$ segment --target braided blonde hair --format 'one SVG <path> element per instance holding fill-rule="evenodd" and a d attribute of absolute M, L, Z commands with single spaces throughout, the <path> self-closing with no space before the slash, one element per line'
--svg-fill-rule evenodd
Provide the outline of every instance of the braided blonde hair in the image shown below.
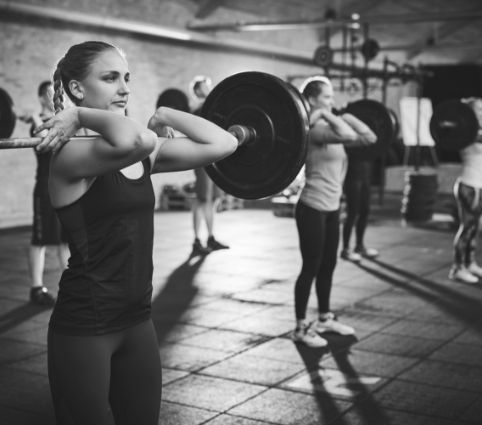
<path fill-rule="evenodd" d="M 53 101 L 54 105 L 55 113 L 57 113 L 64 109 L 63 101 L 64 99 L 63 95 L 64 91 L 61 79 L 60 64 L 62 60 L 60 60 L 54 72 L 53 77 L 53 84 L 54 92 Z"/>

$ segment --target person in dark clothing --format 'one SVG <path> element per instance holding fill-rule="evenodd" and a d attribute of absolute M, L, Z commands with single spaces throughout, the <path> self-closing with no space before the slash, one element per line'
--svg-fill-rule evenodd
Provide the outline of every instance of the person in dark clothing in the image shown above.
<path fill-rule="evenodd" d="M 33 194 L 33 216 L 31 240 L 28 255 L 29 267 L 31 282 L 30 301 L 36 305 L 53 306 L 55 302 L 55 297 L 44 284 L 43 280 L 46 250 L 47 246 L 55 246 L 59 266 L 61 270 L 66 269 L 69 252 L 66 239 L 54 210 L 51 205 L 48 189 L 49 170 L 51 153 L 41 153 L 35 151 L 37 164 Z M 54 114 L 53 101 L 53 86 L 51 81 L 44 81 L 39 84 L 38 91 L 38 96 L 41 108 L 40 113 L 25 113 L 19 115 L 19 120 L 31 124 L 30 135 L 33 136 L 35 129 Z"/>
<path fill-rule="evenodd" d="M 238 143 L 234 136 L 200 117 L 165 107 L 158 108 L 149 121 L 147 128 L 125 115 L 130 91 L 129 84 L 130 75 L 125 55 L 115 46 L 103 42 L 89 41 L 71 47 L 58 63 L 53 76 L 55 115 L 39 127 L 38 131 L 48 130 L 36 150 L 52 152 L 49 190 L 52 203 L 66 232 L 71 253 L 68 266 L 60 278 L 58 297 L 49 323 L 48 338 L 48 374 L 58 424 L 95 425 L 119 424 L 158 425 L 162 382 L 158 343 L 151 318 L 153 226 L 154 195 L 150 173 L 192 169 L 219 160 L 235 151 Z M 69 139 L 83 128 L 97 135 L 93 138 Z M 64 109 L 64 93 L 75 106 Z M 173 128 L 186 136 L 173 138 Z"/>
<path fill-rule="evenodd" d="M 223 192 L 211 179 L 204 168 L 194 168 L 195 179 L 194 190 L 195 197 L 192 204 L 193 220 L 194 239 L 192 247 L 192 256 L 205 255 L 212 251 L 223 249 L 229 249 L 229 246 L 215 238 L 214 233 L 214 228 L 215 216 L 220 204 L 223 194 Z M 204 101 L 212 89 L 212 83 L 210 78 L 205 76 L 199 75 L 192 80 L 190 86 L 190 90 L 193 96 L 196 100 L 197 105 L 194 109 L 193 114 L 200 115 Z M 201 225 L 204 220 L 206 228 L 207 234 L 206 246 L 202 244 L 200 236 L 201 234 Z"/>
<path fill-rule="evenodd" d="M 341 258 L 355 262 L 361 261 L 362 257 L 371 258 L 378 256 L 378 251 L 373 248 L 365 247 L 364 238 L 370 210 L 371 186 L 371 177 L 373 161 L 369 156 L 370 154 L 368 148 L 353 148 L 347 147 L 346 151 L 348 162 L 347 171 L 344 184 L 344 189 L 346 205 L 346 217 L 344 222 L 342 235 L 343 247 L 341 254 Z M 351 251 L 350 244 L 351 234 L 354 226 L 355 228 L 355 248 Z M 367 152 L 365 157 L 363 149 Z"/>

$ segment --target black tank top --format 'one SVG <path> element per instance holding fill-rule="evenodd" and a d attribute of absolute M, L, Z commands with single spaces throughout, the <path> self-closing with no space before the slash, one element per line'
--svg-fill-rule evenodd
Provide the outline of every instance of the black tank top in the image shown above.
<path fill-rule="evenodd" d="M 144 173 L 139 179 L 128 179 L 119 171 L 98 176 L 85 194 L 73 203 L 56 210 L 66 232 L 71 253 L 67 269 L 63 273 L 60 280 L 58 297 L 50 321 L 50 327 L 57 332 L 81 335 L 92 335 L 118 331 L 146 320 L 150 317 L 152 286 L 153 215 L 155 198 L 150 175 L 149 158 L 143 161 Z"/>

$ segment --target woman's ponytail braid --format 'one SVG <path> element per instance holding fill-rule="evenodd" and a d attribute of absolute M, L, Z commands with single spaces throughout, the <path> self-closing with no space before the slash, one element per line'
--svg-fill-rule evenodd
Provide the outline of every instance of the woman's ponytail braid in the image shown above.
<path fill-rule="evenodd" d="M 60 68 L 62 60 L 60 60 L 57 66 L 53 75 L 53 84 L 54 92 L 53 101 L 56 114 L 57 113 L 64 109 L 63 101 L 64 99 L 63 94 L 64 92 L 62 83 L 61 76 Z"/>

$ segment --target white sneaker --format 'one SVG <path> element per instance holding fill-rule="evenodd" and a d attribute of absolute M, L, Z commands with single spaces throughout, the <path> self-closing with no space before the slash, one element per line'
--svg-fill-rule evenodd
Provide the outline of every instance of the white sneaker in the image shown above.
<path fill-rule="evenodd" d="M 313 324 L 313 329 L 318 333 L 331 332 L 346 336 L 355 334 L 354 328 L 339 322 L 336 317 L 333 313 L 329 313 L 328 317 L 325 320 L 319 319 Z"/>
<path fill-rule="evenodd" d="M 307 346 L 313 348 L 319 348 L 327 346 L 328 342 L 314 331 L 311 326 L 306 326 L 299 328 L 295 329 L 292 334 L 292 340 L 295 342 L 302 343 Z"/>
<path fill-rule="evenodd" d="M 370 258 L 374 258 L 378 256 L 379 255 L 379 251 L 373 248 L 369 248 L 362 247 L 358 248 L 355 248 L 354 252 L 362 256 L 363 257 Z"/>
<path fill-rule="evenodd" d="M 467 267 L 467 270 L 474 275 L 479 278 L 482 278 L 482 267 L 480 267 L 477 263 L 473 262 Z"/>
<path fill-rule="evenodd" d="M 344 259 L 349 261 L 356 262 L 356 263 L 360 262 L 362 258 L 360 254 L 355 252 L 348 249 L 343 249 L 341 252 L 340 256 Z"/>
<path fill-rule="evenodd" d="M 449 273 L 449 279 L 456 281 L 458 281 L 464 283 L 473 284 L 478 283 L 478 277 L 473 274 L 465 267 L 461 266 L 462 267 L 453 266 Z"/>

